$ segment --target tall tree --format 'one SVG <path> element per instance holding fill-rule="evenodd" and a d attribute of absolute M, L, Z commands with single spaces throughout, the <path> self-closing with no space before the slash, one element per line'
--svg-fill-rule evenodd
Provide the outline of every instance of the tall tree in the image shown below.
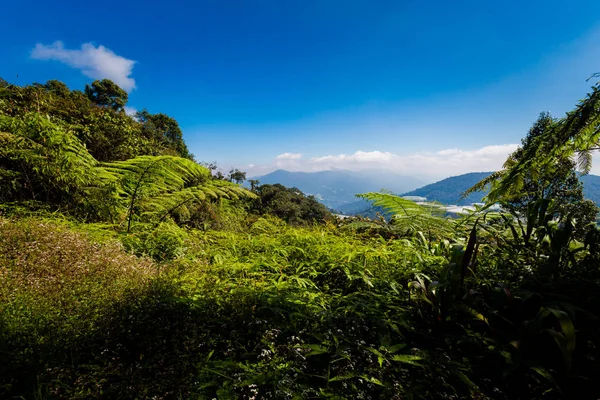
<path fill-rule="evenodd" d="M 136 118 L 142 125 L 142 132 L 149 140 L 153 140 L 163 147 L 174 150 L 179 156 L 192 159 L 192 157 L 184 141 L 182 132 L 176 120 L 162 113 L 156 114 L 151 114 L 145 109 L 136 114 Z"/>
<path fill-rule="evenodd" d="M 107 107 L 117 111 L 123 110 L 128 100 L 128 94 L 111 80 L 107 79 L 100 80 L 102 81 L 96 80 L 90 85 L 86 85 L 85 90 L 86 96 L 94 103 L 98 105 Z"/>
<path fill-rule="evenodd" d="M 529 131 L 527 135 L 522 141 L 522 146 L 510 155 L 504 165 L 504 169 L 494 174 L 480 182 L 468 191 L 480 189 L 488 184 L 492 184 L 491 196 L 487 200 L 498 201 L 515 214 L 524 217 L 529 212 L 529 205 L 541 201 L 551 201 L 548 214 L 556 219 L 573 218 L 579 221 L 580 237 L 588 225 L 595 221 L 598 213 L 598 208 L 593 202 L 584 198 L 582 184 L 578 178 L 577 165 L 573 160 L 569 153 L 558 153 L 553 157 L 543 162 L 533 162 L 528 158 L 537 155 L 551 154 L 555 145 L 552 134 L 560 127 L 561 121 L 553 118 L 549 113 L 545 112 L 540 115 Z M 514 177 L 511 189 L 498 192 L 498 188 L 516 167 L 527 162 L 530 167 Z"/>
<path fill-rule="evenodd" d="M 575 170 L 576 165 L 569 157 L 558 157 L 551 163 L 544 165 L 540 168 L 532 168 L 524 177 L 523 185 L 519 191 L 507 196 L 507 200 L 518 212 L 525 213 L 528 203 L 541 199 L 553 199 L 557 202 L 557 206 L 564 211 L 564 207 L 573 208 L 569 205 L 583 200 L 583 192 Z M 548 132 L 552 129 L 556 122 L 549 113 L 541 113 L 522 142 L 522 146 L 515 151 L 510 157 L 512 163 L 517 163 L 523 160 L 524 156 L 534 148 L 536 152 L 548 152 L 551 144 L 546 140 Z"/>
<path fill-rule="evenodd" d="M 520 191 L 525 176 L 529 171 L 538 169 L 548 164 L 553 164 L 557 159 L 572 158 L 576 160 L 578 169 L 584 173 L 589 173 L 592 165 L 592 151 L 600 150 L 600 82 L 592 86 L 592 92 L 571 111 L 546 129 L 538 140 L 545 143 L 545 147 L 537 146 L 530 146 L 523 150 L 523 155 L 520 160 L 507 163 L 503 171 L 499 171 L 490 178 L 487 183 L 495 182 L 488 196 L 489 201 L 496 201 L 508 193 Z M 482 182 L 471 189 L 479 191 L 486 182 Z M 600 76 L 595 73 L 591 78 Z"/>
<path fill-rule="evenodd" d="M 60 81 L 56 80 L 50 80 L 45 83 L 43 88 L 52 94 L 65 98 L 68 97 L 71 93 L 71 92 L 67 85 Z"/>
<path fill-rule="evenodd" d="M 236 169 L 231 169 L 228 174 L 228 180 L 231 182 L 235 182 L 235 183 L 239 184 L 243 183 L 246 179 L 246 172 L 240 171 L 239 169 L 235 168 Z"/>
<path fill-rule="evenodd" d="M 251 186 L 251 191 L 253 192 L 257 191 L 256 190 L 259 186 L 259 180 L 254 179 L 250 179 L 249 182 Z"/>

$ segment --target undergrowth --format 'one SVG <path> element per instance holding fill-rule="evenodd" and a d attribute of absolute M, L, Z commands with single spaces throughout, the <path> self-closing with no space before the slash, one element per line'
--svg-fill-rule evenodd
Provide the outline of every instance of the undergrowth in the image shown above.
<path fill-rule="evenodd" d="M 447 241 L 432 243 L 424 239 L 385 239 L 380 236 L 360 235 L 328 225 L 293 229 L 272 217 L 258 219 L 247 231 L 200 231 L 167 224 L 120 234 L 94 226 L 88 234 L 84 225 L 33 218 L 0 218 L 0 257 L 1 351 L 5 360 L 0 367 L 0 393 L 1 397 L 50 398 L 99 398 L 298 399 L 313 398 L 366 399 L 551 398 L 560 394 L 542 368 L 524 369 L 506 358 L 528 355 L 511 353 L 509 342 L 494 333 L 494 315 L 480 316 L 473 310 L 458 310 L 456 324 L 440 318 L 434 296 L 426 305 L 411 286 L 416 276 L 441 276 L 456 247 Z M 491 294 L 498 292 L 492 281 L 478 283 L 482 291 L 489 285 Z M 481 262 L 481 269 L 493 267 Z M 522 372 L 510 375 L 510 368 Z"/>

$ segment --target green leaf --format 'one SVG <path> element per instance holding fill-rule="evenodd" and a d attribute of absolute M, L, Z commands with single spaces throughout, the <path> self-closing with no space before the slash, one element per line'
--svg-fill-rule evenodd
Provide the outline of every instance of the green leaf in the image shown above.
<path fill-rule="evenodd" d="M 311 350 L 307 355 L 306 353 L 306 357 L 311 356 L 327 353 L 328 349 L 317 344 L 309 344 L 301 347 L 306 348 Z"/>
<path fill-rule="evenodd" d="M 391 360 L 394 361 L 413 365 L 422 367 L 424 366 L 420 363 L 424 358 L 420 356 L 403 354 L 397 354 L 392 356 Z"/>
<path fill-rule="evenodd" d="M 386 349 L 389 353 L 395 353 L 400 350 L 408 346 L 406 343 L 401 343 L 392 346 Z"/>
<path fill-rule="evenodd" d="M 564 335 L 566 340 L 566 344 L 568 348 L 571 352 L 575 350 L 576 342 L 576 337 L 575 328 L 573 323 L 571 319 L 566 312 L 552 308 L 546 307 L 545 309 L 551 313 L 556 317 L 560 324 L 562 332 Z"/>

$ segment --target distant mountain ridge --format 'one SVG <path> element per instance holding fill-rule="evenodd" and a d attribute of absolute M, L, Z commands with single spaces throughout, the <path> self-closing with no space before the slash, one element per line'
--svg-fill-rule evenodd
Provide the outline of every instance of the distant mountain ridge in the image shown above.
<path fill-rule="evenodd" d="M 268 174 L 254 178 L 259 180 L 260 184 L 273 184 L 278 183 L 288 187 L 295 187 L 308 195 L 313 195 L 326 206 L 336 210 L 345 205 L 357 201 L 355 194 L 386 189 L 396 193 L 400 193 L 420 187 L 424 182 L 412 177 L 399 175 L 385 171 L 378 171 L 374 170 L 357 172 L 344 170 L 330 170 L 315 172 L 294 172 L 283 170 L 277 170 Z"/>
<path fill-rule="evenodd" d="M 493 172 L 474 172 L 447 178 L 442 180 L 402 194 L 404 196 L 416 196 L 423 197 L 430 201 L 434 201 L 449 205 L 453 205 L 464 206 L 482 202 L 483 198 L 487 193 L 485 191 L 473 193 L 463 199 L 461 199 L 463 193 L 477 183 L 491 174 Z M 593 201 L 600 206 L 600 176 L 592 175 L 583 175 L 580 178 L 584 186 L 584 197 Z M 345 205 L 339 208 L 340 212 L 347 215 L 365 215 L 370 216 L 375 212 L 372 206 L 369 202 L 363 200 L 359 200 Z"/>
<path fill-rule="evenodd" d="M 465 198 L 461 199 L 463 193 L 483 179 L 492 174 L 492 172 L 474 172 L 446 178 L 442 180 L 403 194 L 403 196 L 415 196 L 424 197 L 431 201 L 436 201 L 444 204 L 455 205 L 469 205 L 475 203 L 481 202 L 486 193 L 482 192 L 472 193 Z"/>
<path fill-rule="evenodd" d="M 313 195 L 326 206 L 347 215 L 367 215 L 373 211 L 370 203 L 364 200 L 358 200 L 354 194 L 381 190 L 386 189 L 404 196 L 416 196 L 423 197 L 430 201 L 435 201 L 448 205 L 464 206 L 480 202 L 487 193 L 483 192 L 473 193 L 461 200 L 462 194 L 477 183 L 493 172 L 474 172 L 446 178 L 434 183 L 417 188 L 422 183 L 415 178 L 398 175 L 382 171 L 373 171 L 357 172 L 342 170 L 332 170 L 316 172 L 292 172 L 284 170 L 277 170 L 269 174 L 257 178 L 261 184 L 272 184 L 279 183 L 288 187 L 296 187 L 306 194 Z M 600 176 L 592 175 L 585 175 L 580 178 L 584 186 L 584 196 L 600 205 Z"/>
<path fill-rule="evenodd" d="M 451 205 L 469 205 L 473 203 L 481 202 L 487 191 L 472 193 L 465 198 L 461 199 L 463 193 L 470 188 L 483 179 L 489 176 L 493 172 L 475 172 L 447 178 L 440 181 L 403 194 L 403 196 L 420 196 L 425 197 L 429 200 Z M 585 198 L 591 200 L 600 206 L 600 176 L 594 175 L 582 175 L 580 179 L 584 187 L 583 191 Z"/>
<path fill-rule="evenodd" d="M 583 189 L 584 197 L 595 202 L 596 204 L 600 206 L 600 176 L 594 175 L 585 175 L 580 177 L 584 187 Z"/>

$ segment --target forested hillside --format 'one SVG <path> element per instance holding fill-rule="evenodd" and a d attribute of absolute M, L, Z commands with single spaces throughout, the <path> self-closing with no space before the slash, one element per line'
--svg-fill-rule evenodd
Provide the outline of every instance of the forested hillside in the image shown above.
<path fill-rule="evenodd" d="M 126 115 L 127 93 L 112 82 L 102 79 L 76 91 L 57 81 L 21 87 L 0 82 L 0 398 L 175 399 L 598 399 L 600 392 L 595 380 L 600 374 L 600 231 L 595 222 L 599 207 L 584 198 L 580 174 L 590 172 L 592 151 L 600 145 L 600 86 L 595 85 L 589 95 L 562 119 L 542 113 L 500 172 L 469 176 L 469 194 L 488 188 L 488 204 L 458 219 L 445 218 L 438 208 L 419 204 L 388 193 L 370 192 L 360 196 L 390 214 L 390 219 L 336 218 L 316 199 L 294 188 L 251 181 L 251 188 L 243 188 L 244 171 L 217 172 L 212 164 L 198 163 L 189 152 L 177 122 L 170 116 L 143 111 L 133 116 Z M 501 211 L 488 207 L 500 203 Z"/>
<path fill-rule="evenodd" d="M 483 179 L 489 176 L 492 172 L 474 172 L 458 176 L 450 177 L 414 190 L 403 194 L 405 196 L 418 196 L 427 198 L 430 201 L 436 201 L 444 204 L 467 205 L 480 202 L 485 195 L 484 191 L 472 193 L 463 198 L 463 193 L 470 188 Z"/>
<path fill-rule="evenodd" d="M 409 192 L 403 194 L 403 196 L 419 196 L 424 197 L 431 201 L 439 202 L 443 204 L 466 205 L 482 202 L 487 191 L 485 190 L 468 194 L 467 196 L 463 196 L 464 193 L 478 182 L 492 174 L 492 172 L 481 172 L 477 173 L 470 173 L 448 178 Z M 583 185 L 583 189 L 584 197 L 600 206 L 600 177 L 595 175 L 584 175 L 579 177 Z"/>

